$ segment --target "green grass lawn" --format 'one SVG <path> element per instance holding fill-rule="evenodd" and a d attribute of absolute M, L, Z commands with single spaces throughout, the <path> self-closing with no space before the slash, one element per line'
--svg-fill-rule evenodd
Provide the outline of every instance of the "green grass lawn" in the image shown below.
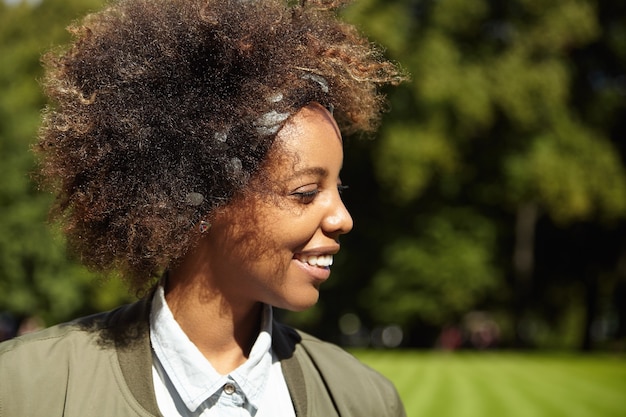
<path fill-rule="evenodd" d="M 626 356 L 606 355 L 568 355 L 528 353 L 456 353 L 396 351 L 368 351 L 352 352 L 361 360 L 386 376 L 394 382 L 404 402 L 408 417 L 626 417 Z"/>

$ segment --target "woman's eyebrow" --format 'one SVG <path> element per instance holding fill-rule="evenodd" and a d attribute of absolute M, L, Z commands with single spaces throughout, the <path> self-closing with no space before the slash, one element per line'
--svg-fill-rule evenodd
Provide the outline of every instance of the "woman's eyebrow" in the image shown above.
<path fill-rule="evenodd" d="M 291 176 L 288 179 L 290 180 L 302 176 L 309 175 L 313 175 L 317 176 L 321 178 L 325 178 L 329 175 L 328 171 L 324 168 L 320 167 L 309 167 L 300 169 L 293 172 Z"/>

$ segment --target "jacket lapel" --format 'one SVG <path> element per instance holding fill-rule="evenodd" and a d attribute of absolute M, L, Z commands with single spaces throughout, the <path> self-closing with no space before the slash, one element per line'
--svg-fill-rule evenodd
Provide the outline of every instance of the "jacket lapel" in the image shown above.
<path fill-rule="evenodd" d="M 150 295 L 135 303 L 116 310 L 111 314 L 106 331 L 114 341 L 121 370 L 128 387 L 134 397 L 144 409 L 154 416 L 161 416 L 156 399 L 152 375 L 152 354 L 149 333 L 149 318 L 152 295 Z"/>
<path fill-rule="evenodd" d="M 274 352 L 281 362 L 281 367 L 294 406 L 296 417 L 307 417 L 307 394 L 305 381 L 301 366 L 295 354 L 296 346 L 300 341 L 300 336 L 292 329 L 274 321 L 272 333 L 272 345 Z"/>
<path fill-rule="evenodd" d="M 339 416 L 338 409 L 333 399 L 323 375 L 319 370 L 302 343 L 302 338 L 298 332 L 287 326 L 274 322 L 272 338 L 274 351 L 281 361 L 281 365 L 284 377 L 287 384 L 297 417 L 315 417 L 319 416 L 330 417 Z"/>

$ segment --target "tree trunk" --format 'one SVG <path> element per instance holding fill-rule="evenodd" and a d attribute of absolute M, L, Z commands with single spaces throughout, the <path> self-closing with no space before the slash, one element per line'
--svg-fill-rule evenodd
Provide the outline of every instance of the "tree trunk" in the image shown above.
<path fill-rule="evenodd" d="M 530 293 L 532 288 L 532 284 L 535 265 L 535 233 L 538 214 L 538 209 L 536 203 L 532 202 L 527 202 L 518 206 L 516 217 L 515 244 L 513 254 L 514 292 L 514 307 L 515 343 L 516 347 L 523 347 L 528 345 L 528 340 L 525 340 L 525 335 L 520 333 L 523 318 Z"/>
<path fill-rule="evenodd" d="M 580 347 L 582 351 L 590 351 L 594 349 L 593 340 L 593 327 L 595 320 L 597 310 L 598 298 L 598 280 L 597 273 L 592 270 L 586 270 L 584 279 L 585 291 L 585 317 L 583 337 Z"/>

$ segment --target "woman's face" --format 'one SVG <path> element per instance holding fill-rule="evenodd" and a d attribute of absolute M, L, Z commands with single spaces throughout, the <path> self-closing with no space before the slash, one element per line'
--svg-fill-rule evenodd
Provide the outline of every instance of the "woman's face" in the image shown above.
<path fill-rule="evenodd" d="M 227 298 L 243 302 L 264 302 L 278 307 L 296 311 L 305 309 L 317 303 L 319 286 L 329 278 L 333 255 L 339 251 L 338 236 L 350 231 L 353 225 L 352 219 L 340 197 L 340 172 L 343 160 L 342 142 L 337 125 L 328 111 L 318 104 L 312 104 L 297 112 L 278 134 L 266 164 L 251 182 L 250 189 L 213 216 L 211 228 L 204 239 L 208 255 L 207 264 L 220 290 Z"/>

